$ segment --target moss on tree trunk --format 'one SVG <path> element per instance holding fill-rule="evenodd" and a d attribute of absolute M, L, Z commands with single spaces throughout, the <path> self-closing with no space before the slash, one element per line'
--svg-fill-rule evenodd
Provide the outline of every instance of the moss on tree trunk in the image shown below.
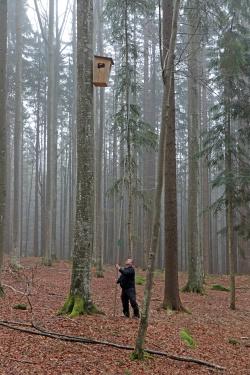
<path fill-rule="evenodd" d="M 187 284 L 183 287 L 182 292 L 189 292 L 193 293 L 202 294 L 202 295 L 204 294 L 204 290 L 203 285 L 200 284 L 196 282 L 187 282 Z"/>
<path fill-rule="evenodd" d="M 59 311 L 58 314 L 61 315 L 69 315 L 70 318 L 74 318 L 81 315 L 88 314 L 88 315 L 95 314 L 103 314 L 94 304 L 88 305 L 83 297 L 79 295 L 74 295 L 70 294 L 67 298 L 63 306 Z"/>

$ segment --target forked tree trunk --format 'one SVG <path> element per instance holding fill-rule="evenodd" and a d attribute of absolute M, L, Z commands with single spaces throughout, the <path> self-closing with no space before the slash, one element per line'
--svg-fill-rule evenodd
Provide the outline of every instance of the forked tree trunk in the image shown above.
<path fill-rule="evenodd" d="M 1 284 L 1 275 L 3 263 L 4 245 L 4 217 L 5 213 L 6 191 L 6 70 L 7 48 L 7 0 L 0 0 L 0 176 L 1 174 L 0 183 L 0 296 L 4 295 L 3 294 L 3 290 Z"/>
<path fill-rule="evenodd" d="M 94 132 L 93 109 L 92 63 L 93 51 L 93 4 L 92 0 L 78 0 L 77 5 L 77 78 L 78 85 L 77 90 L 77 192 L 75 232 L 71 283 L 69 296 L 60 312 L 68 314 L 72 317 L 85 313 L 90 313 L 95 311 L 92 301 L 90 288 L 91 272 L 91 261 L 93 242 L 94 216 Z"/>
<path fill-rule="evenodd" d="M 178 244 L 177 221 L 177 203 L 176 180 L 176 148 L 175 125 L 175 103 L 174 70 L 172 69 L 171 85 L 169 101 L 169 109 L 168 122 L 164 126 L 166 126 L 164 166 L 165 177 L 164 182 L 165 190 L 164 188 L 165 216 L 165 283 L 163 308 L 167 309 L 180 311 L 183 310 L 179 293 L 178 268 Z M 173 14 L 173 0 L 168 0 L 163 3 L 163 52 L 165 57 L 169 47 L 169 43 L 171 35 L 171 26 Z"/>
<path fill-rule="evenodd" d="M 148 325 L 149 313 L 153 282 L 153 276 L 156 254 L 159 239 L 160 219 L 160 213 L 161 199 L 163 180 L 164 154 L 164 148 L 166 129 L 165 124 L 167 124 L 170 114 L 170 95 L 171 89 L 172 71 L 174 63 L 174 53 L 176 41 L 177 29 L 177 21 L 179 12 L 180 0 L 176 0 L 174 9 L 170 40 L 168 53 L 164 62 L 163 72 L 164 82 L 164 88 L 162 112 L 162 119 L 158 159 L 157 172 L 157 183 L 154 201 L 154 213 L 152 227 L 151 245 L 149 253 L 146 278 L 146 282 L 144 292 L 144 296 L 143 305 L 135 349 L 134 356 L 139 359 L 144 358 L 144 353 L 143 349 Z"/>

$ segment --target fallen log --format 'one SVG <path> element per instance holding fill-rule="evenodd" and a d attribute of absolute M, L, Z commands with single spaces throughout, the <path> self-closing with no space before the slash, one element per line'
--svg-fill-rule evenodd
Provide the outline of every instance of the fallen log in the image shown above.
<path fill-rule="evenodd" d="M 33 335 L 39 335 L 41 336 L 68 342 L 76 342 L 80 343 L 85 344 L 103 345 L 113 347 L 117 349 L 121 349 L 130 351 L 134 351 L 134 347 L 121 344 L 118 344 L 103 340 L 99 340 L 78 336 L 71 336 L 45 330 L 32 323 L 32 329 L 18 327 L 18 322 L 10 324 L 7 320 L 0 320 L 0 326 L 2 326 L 14 330 Z M 210 362 L 209 362 L 191 357 L 173 355 L 166 352 L 153 350 L 146 348 L 145 351 L 150 354 L 161 356 L 174 360 L 192 363 L 223 371 L 225 368 Z"/>

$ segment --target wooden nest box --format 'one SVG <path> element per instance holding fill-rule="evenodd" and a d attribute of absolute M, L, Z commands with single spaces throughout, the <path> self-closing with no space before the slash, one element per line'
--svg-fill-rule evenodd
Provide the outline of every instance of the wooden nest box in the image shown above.
<path fill-rule="evenodd" d="M 95 54 L 93 62 L 93 84 L 98 87 L 107 87 L 108 85 L 109 78 L 111 69 L 111 66 L 114 65 L 113 59 L 109 57 L 97 56 Z"/>

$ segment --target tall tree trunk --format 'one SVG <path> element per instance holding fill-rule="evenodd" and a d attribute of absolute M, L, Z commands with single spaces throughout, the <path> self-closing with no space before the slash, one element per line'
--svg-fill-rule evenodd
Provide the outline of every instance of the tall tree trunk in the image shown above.
<path fill-rule="evenodd" d="M 198 210 L 199 166 L 198 160 L 199 144 L 199 87 L 198 83 L 199 77 L 199 60 L 198 62 L 200 44 L 198 32 L 200 20 L 199 0 L 189 0 L 188 7 L 188 24 L 190 40 L 189 47 L 189 56 L 188 67 L 189 71 L 188 86 L 188 281 L 183 291 L 202 293 L 203 291 L 203 274 L 201 268 L 201 251 L 199 238 L 198 223 Z"/>
<path fill-rule="evenodd" d="M 143 76 L 143 115 L 145 123 L 150 123 L 152 118 L 151 111 L 154 111 L 154 109 L 151 105 L 151 99 L 152 88 L 150 92 L 150 84 L 154 83 L 149 81 L 149 22 L 147 18 L 145 18 L 144 23 L 144 69 Z M 154 152 L 152 151 L 145 150 L 142 158 L 143 178 L 143 187 L 146 193 L 146 198 L 152 197 L 152 190 L 154 187 L 154 178 L 151 177 L 154 175 L 154 165 L 152 165 L 152 161 L 154 164 Z M 150 230 L 152 219 L 152 207 L 148 207 L 148 210 L 144 210 L 142 214 L 143 220 L 142 241 L 143 239 L 142 248 L 143 253 L 142 256 L 142 262 L 141 262 L 143 269 L 146 269 L 148 253 L 150 244 Z M 156 124 L 152 123 L 152 127 Z"/>
<path fill-rule="evenodd" d="M 73 92 L 72 115 L 71 143 L 72 153 L 71 158 L 72 172 L 72 176 L 70 184 L 71 184 L 71 194 L 69 207 L 70 211 L 69 218 L 69 257 L 73 253 L 74 241 L 74 232 L 76 209 L 76 168 L 77 154 L 76 156 L 77 149 L 76 144 L 77 146 L 77 133 L 76 118 L 77 96 L 77 64 L 76 57 L 77 53 L 76 38 L 77 38 L 76 33 L 76 5 L 77 1 L 74 0 L 73 5 L 72 23 L 73 55 Z"/>
<path fill-rule="evenodd" d="M 39 255 L 39 168 L 40 146 L 40 118 L 41 94 L 41 90 L 40 73 L 38 76 L 38 80 L 36 104 L 36 132 L 35 155 L 35 197 L 34 220 L 34 229 L 33 248 L 33 252 L 36 257 Z M 39 61 L 39 72 L 40 70 L 40 59 Z"/>
<path fill-rule="evenodd" d="M 60 312 L 67 313 L 72 317 L 76 316 L 85 312 L 89 313 L 95 310 L 92 302 L 90 289 L 91 271 L 91 260 L 93 244 L 94 214 L 94 203 L 93 199 L 94 193 L 94 132 L 93 109 L 92 61 L 93 55 L 93 4 L 92 0 L 77 0 L 77 80 L 78 84 L 77 89 L 77 188 L 76 221 L 71 284 L 69 296 Z"/>
<path fill-rule="evenodd" d="M 30 216 L 31 204 L 31 200 L 33 187 L 33 183 L 34 165 L 34 161 L 32 164 L 31 170 L 30 183 L 29 190 L 27 189 L 26 209 L 26 227 L 25 240 L 25 244 L 24 255 L 27 256 L 28 256 L 28 245 L 29 241 L 30 225 Z M 27 166 L 27 178 L 29 174 L 29 169 Z"/>
<path fill-rule="evenodd" d="M 232 159 L 231 136 L 231 119 L 229 107 L 228 110 L 225 129 L 225 175 L 228 181 L 226 185 L 225 191 L 226 205 L 226 227 L 227 249 L 229 262 L 230 284 L 230 309 L 235 310 L 236 306 L 235 303 L 235 262 L 233 248 L 233 189 L 231 185 L 232 183 Z"/>
<path fill-rule="evenodd" d="M 55 7 L 56 8 L 55 15 L 55 39 L 54 44 L 55 42 L 54 53 L 54 84 L 52 88 L 54 91 L 52 94 L 54 98 L 53 121 L 53 154 L 52 158 L 53 168 L 53 182 L 52 180 L 53 188 L 52 187 L 53 195 L 53 201 L 52 224 L 52 244 L 51 251 L 52 259 L 56 259 L 57 255 L 57 210 L 57 137 L 58 139 L 57 132 L 57 127 L 58 105 L 58 96 L 60 76 L 59 77 L 60 55 L 60 34 L 58 22 L 59 22 L 58 5 L 58 0 L 56 0 Z"/>
<path fill-rule="evenodd" d="M 16 13 L 15 17 L 16 25 L 16 65 L 15 88 L 15 118 L 14 141 L 14 199 L 13 222 L 13 248 L 12 253 L 11 262 L 13 266 L 20 267 L 20 245 L 21 247 L 20 239 L 21 235 L 20 230 L 21 217 L 20 216 L 20 202 L 21 182 L 20 184 L 21 176 L 20 170 L 22 157 L 21 158 L 22 148 L 22 112 L 22 42 L 23 44 L 22 35 L 22 20 L 23 4 L 21 0 L 16 0 Z"/>
<path fill-rule="evenodd" d="M 104 234 L 103 215 L 103 153 L 104 126 L 105 122 L 105 88 L 100 88 L 100 97 L 99 126 L 97 126 L 96 139 L 97 139 L 96 162 L 96 204 L 95 208 L 96 212 L 95 216 L 96 218 L 96 273 L 97 277 L 103 277 L 103 261 L 104 239 L 103 232 Z M 98 9 L 98 18 L 99 22 L 98 33 L 98 38 L 97 42 L 98 48 L 98 54 L 103 55 L 103 22 L 102 18 L 103 4 L 102 0 L 99 0 L 97 5 Z"/>
<path fill-rule="evenodd" d="M 202 157 L 202 166 L 201 175 L 202 181 L 201 180 L 202 195 L 202 212 L 203 210 L 202 219 L 202 242 L 204 262 L 203 261 L 204 267 L 204 271 L 205 275 L 209 273 L 209 268 L 210 244 L 210 234 L 209 236 L 210 230 L 209 225 L 210 219 L 209 221 L 210 216 L 209 209 L 210 204 L 209 193 L 209 178 L 208 161 L 206 157 Z M 202 75 L 204 84 L 202 86 L 202 106 L 201 104 L 202 112 L 202 130 L 203 132 L 207 131 L 208 127 L 208 120 L 207 97 L 207 89 L 206 85 L 207 77 L 207 72 L 205 47 L 203 45 L 202 52 L 202 65 L 203 71 Z"/>
<path fill-rule="evenodd" d="M 166 129 L 165 124 L 167 124 L 170 116 L 170 97 L 171 89 L 172 71 L 174 64 L 174 53 L 176 41 L 177 29 L 177 21 L 179 12 L 180 0 L 176 0 L 173 14 L 173 18 L 171 31 L 171 35 L 168 54 L 166 56 L 163 67 L 164 87 L 162 114 L 162 123 L 160 137 L 157 172 L 157 183 L 154 204 L 154 213 L 152 227 L 151 244 L 149 253 L 145 287 L 144 292 L 143 308 L 142 309 L 141 316 L 134 354 L 137 358 L 142 359 L 144 355 L 143 349 L 148 325 L 149 311 L 152 291 L 154 267 L 157 248 L 159 239 L 160 219 L 160 215 L 161 197 L 163 181 L 164 153 L 164 149 Z"/>
<path fill-rule="evenodd" d="M 172 69 L 171 85 L 169 101 L 169 109 L 168 122 L 164 125 L 166 128 L 164 165 L 165 163 L 165 178 L 164 182 L 165 186 L 164 196 L 165 208 L 164 215 L 165 213 L 165 283 L 163 307 L 166 309 L 175 310 L 179 311 L 183 309 L 180 299 L 179 292 L 178 269 L 178 245 L 177 222 L 177 203 L 176 180 L 176 148 L 175 125 L 175 98 L 174 75 L 174 70 Z M 173 14 L 173 10 L 174 0 L 168 0 L 163 3 L 163 52 L 165 57 L 168 50 L 171 34 L 171 26 Z"/>
<path fill-rule="evenodd" d="M 52 262 L 52 247 L 53 243 L 52 238 L 52 229 L 54 224 L 53 222 L 54 200 L 55 192 L 54 188 L 55 166 L 54 154 L 55 140 L 55 131 L 54 116 L 55 96 L 54 98 L 55 90 L 55 70 L 54 63 L 55 65 L 54 46 L 54 0 L 50 0 L 49 5 L 49 26 L 48 49 L 48 82 L 47 109 L 48 113 L 47 130 L 47 165 L 46 188 L 46 211 L 45 234 L 45 245 L 44 264 L 50 266 Z"/>
<path fill-rule="evenodd" d="M 4 295 L 3 294 L 3 290 L 1 284 L 1 274 L 3 265 L 4 243 L 4 218 L 5 214 L 6 192 L 6 71 L 7 49 L 7 0 L 0 0 L 0 171 L 1 175 L 0 184 L 0 296 Z"/>
<path fill-rule="evenodd" d="M 131 79 L 129 69 L 129 50 L 128 37 L 129 39 L 128 32 L 129 34 L 128 25 L 128 2 L 129 1 L 125 0 L 124 16 L 125 34 L 125 51 L 126 87 L 125 98 L 126 106 L 125 104 L 126 112 L 126 116 L 125 114 L 127 132 L 126 137 L 127 153 L 126 168 L 127 180 L 128 202 L 128 217 L 127 221 L 128 243 L 128 257 L 133 258 L 133 245 L 132 238 L 133 240 L 132 231 L 133 225 L 132 220 L 133 216 L 132 199 L 132 164 L 131 141 L 130 115 L 130 99 Z"/>

